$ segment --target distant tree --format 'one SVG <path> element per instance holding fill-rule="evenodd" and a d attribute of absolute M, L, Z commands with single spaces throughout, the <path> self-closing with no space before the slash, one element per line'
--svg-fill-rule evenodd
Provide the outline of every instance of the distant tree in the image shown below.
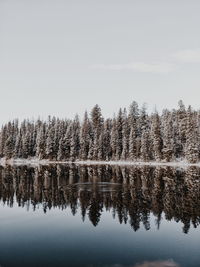
<path fill-rule="evenodd" d="M 91 124 L 89 120 L 87 112 L 85 112 L 84 119 L 81 127 L 80 136 L 80 159 L 85 160 L 88 158 L 89 149 L 90 141 L 92 137 Z"/>
<path fill-rule="evenodd" d="M 119 160 L 121 158 L 123 147 L 123 113 L 121 107 L 120 109 L 117 117 L 116 124 L 116 139 L 117 137 L 116 142 L 116 158 Z"/>
<path fill-rule="evenodd" d="M 100 107 L 97 105 L 95 105 L 91 112 L 92 127 L 93 133 L 92 139 L 93 141 L 93 159 L 96 160 L 98 159 L 98 151 L 99 147 L 98 144 L 100 135 L 102 130 L 103 124 L 103 118 L 102 116 Z"/>
<path fill-rule="evenodd" d="M 152 130 L 151 128 L 152 138 L 151 136 L 153 143 L 154 158 L 156 161 L 160 161 L 162 158 L 162 141 L 160 127 L 160 120 L 159 116 L 157 112 L 155 112 L 152 116 Z"/>
<path fill-rule="evenodd" d="M 181 157 L 185 156 L 184 155 L 184 150 L 186 142 L 186 138 L 187 122 L 187 113 L 185 107 L 185 106 L 182 100 L 181 100 L 178 102 L 179 108 L 177 112 L 178 120 L 178 125 L 179 141 L 178 139 L 179 145 L 179 150 L 178 152 Z"/>
<path fill-rule="evenodd" d="M 14 145 L 14 140 L 12 135 L 11 135 L 6 139 L 5 144 L 4 153 L 5 157 L 9 159 L 12 158 L 15 144 Z"/>
<path fill-rule="evenodd" d="M 162 121 L 163 119 L 163 147 L 162 151 L 163 155 L 163 159 L 167 162 L 171 161 L 173 156 L 174 141 L 173 138 L 173 123 L 172 114 L 167 110 L 165 110 L 163 116 Z"/>
<path fill-rule="evenodd" d="M 104 124 L 104 128 L 103 145 L 104 155 L 104 159 L 108 161 L 109 160 L 112 158 L 112 154 L 111 139 L 112 122 L 112 120 L 111 119 L 107 119 Z"/>
<path fill-rule="evenodd" d="M 130 132 L 129 139 L 129 158 L 134 161 L 135 160 L 137 159 L 137 142 L 135 129 L 132 127 Z"/>
<path fill-rule="evenodd" d="M 70 144 L 70 157 L 72 161 L 73 161 L 79 158 L 80 144 L 80 124 L 78 116 L 76 114 L 76 116 L 73 122 L 72 123 L 72 132 Z"/>
<path fill-rule="evenodd" d="M 37 133 L 36 142 L 36 157 L 40 159 L 44 159 L 45 158 L 46 142 L 46 136 L 45 131 L 46 133 L 45 127 L 46 129 L 46 124 L 42 124 L 38 129 Z"/>
<path fill-rule="evenodd" d="M 4 157 L 5 155 L 5 145 L 7 138 L 8 133 L 7 129 L 7 125 L 3 126 L 2 126 L 0 134 L 0 157 Z"/>
<path fill-rule="evenodd" d="M 114 118 L 112 123 L 111 136 L 111 146 L 112 156 L 112 160 L 116 160 L 117 158 L 117 126 L 116 119 Z"/>
<path fill-rule="evenodd" d="M 141 160 L 144 161 L 149 161 L 150 159 L 150 150 L 149 152 L 150 146 L 150 137 L 149 132 L 145 131 L 143 131 L 141 139 Z"/>
<path fill-rule="evenodd" d="M 77 115 L 73 120 L 63 120 L 50 116 L 46 122 L 39 119 L 36 121 L 23 120 L 19 125 L 18 120 L 10 121 L 1 127 L 0 136 L 0 157 L 13 158 L 32 158 L 67 161 L 84 160 L 139 160 L 148 161 L 152 160 L 169 162 L 177 158 L 186 159 L 192 163 L 198 162 L 200 157 L 200 111 L 196 111 L 189 107 L 187 111 L 182 101 L 179 101 L 179 107 L 170 111 L 165 109 L 160 116 L 157 111 L 149 115 L 145 104 L 139 109 L 137 102 L 132 102 L 128 112 L 124 109 L 120 109 L 117 116 L 104 120 L 99 106 L 95 105 L 91 112 L 90 117 L 85 113 L 83 121 L 80 121 Z"/>
<path fill-rule="evenodd" d="M 191 163 L 196 163 L 199 159 L 199 153 L 197 140 L 198 135 L 197 132 L 197 128 L 195 124 L 195 115 L 196 114 L 192 113 L 191 107 L 189 107 L 187 113 L 187 123 L 186 134 L 186 138 L 185 155 L 187 160 Z"/>
<path fill-rule="evenodd" d="M 55 129 L 53 124 L 50 124 L 47 131 L 46 148 L 46 157 L 51 160 L 54 160 L 55 158 Z"/>
<path fill-rule="evenodd" d="M 124 161 L 125 160 L 128 158 L 129 150 L 129 133 L 130 133 L 128 121 L 127 112 L 125 108 L 122 115 L 123 115 L 122 133 L 122 152 L 121 157 Z"/>

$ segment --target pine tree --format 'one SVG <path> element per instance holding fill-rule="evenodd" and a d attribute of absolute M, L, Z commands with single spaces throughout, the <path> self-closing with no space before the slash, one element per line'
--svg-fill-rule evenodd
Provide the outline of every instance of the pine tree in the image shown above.
<path fill-rule="evenodd" d="M 11 159 L 13 157 L 13 153 L 15 144 L 14 143 L 13 136 L 11 135 L 6 139 L 5 143 L 4 154 L 7 159 Z"/>
<path fill-rule="evenodd" d="M 70 157 L 72 161 L 73 161 L 79 158 L 80 144 L 80 124 L 78 116 L 76 116 L 72 124 L 72 133 L 70 145 Z"/>
<path fill-rule="evenodd" d="M 119 160 L 121 158 L 123 147 L 123 115 L 121 107 L 120 109 L 117 117 L 116 124 L 116 134 L 117 132 L 116 139 L 117 137 L 116 142 L 116 158 Z"/>
<path fill-rule="evenodd" d="M 59 147 L 57 155 L 57 160 L 60 161 L 61 161 L 65 159 L 65 150 L 64 143 L 64 139 L 62 136 L 59 141 Z"/>
<path fill-rule="evenodd" d="M 111 133 L 112 125 L 112 121 L 109 119 L 108 118 L 105 122 L 104 127 L 104 134 L 103 145 L 103 149 L 106 162 L 107 161 L 111 159 L 112 157 L 111 139 Z"/>
<path fill-rule="evenodd" d="M 129 158 L 134 161 L 137 159 L 137 143 L 135 130 L 132 126 L 129 137 Z"/>
<path fill-rule="evenodd" d="M 159 116 L 157 112 L 155 112 L 152 117 L 152 130 L 151 128 L 153 144 L 154 158 L 157 161 L 161 161 L 162 157 L 162 143 L 160 127 L 160 121 Z"/>
<path fill-rule="evenodd" d="M 91 112 L 92 125 L 95 133 L 96 133 L 97 137 L 98 138 L 101 132 L 102 127 L 103 123 L 103 118 L 102 116 L 100 107 L 97 105 L 95 105 Z"/>
<path fill-rule="evenodd" d="M 199 159 L 199 155 L 197 139 L 197 129 L 195 125 L 195 118 L 193 113 L 192 112 L 191 107 L 189 107 L 187 113 L 187 123 L 186 134 L 186 138 L 185 155 L 187 160 L 191 163 L 196 163 Z"/>
<path fill-rule="evenodd" d="M 94 152 L 94 145 L 92 140 L 91 138 L 89 145 L 88 159 L 90 160 L 94 160 L 93 156 Z"/>
<path fill-rule="evenodd" d="M 156 112 L 151 115 L 147 115 L 146 104 L 140 110 L 137 103 L 133 102 L 130 107 L 128 115 L 125 109 L 120 109 L 117 116 L 111 119 L 104 120 L 98 105 L 93 108 L 91 112 L 91 120 L 86 112 L 82 123 L 76 115 L 75 120 L 61 120 L 54 117 L 49 117 L 47 121 L 36 120 L 37 122 L 25 120 L 20 124 L 16 121 L 11 121 L 2 126 L 0 133 L 0 157 L 13 158 L 27 158 L 36 157 L 40 159 L 59 160 L 65 161 L 84 160 L 141 160 L 145 161 L 154 160 L 159 161 L 163 160 L 167 162 L 171 161 L 177 158 L 187 159 L 190 163 L 195 163 L 199 161 L 200 151 L 200 112 L 192 110 L 190 106 L 187 111 L 182 101 L 179 101 L 179 109 L 164 110 L 161 116 Z"/>
<path fill-rule="evenodd" d="M 31 154 L 30 149 L 30 138 L 31 140 L 30 132 L 27 131 L 25 135 L 24 137 L 23 135 L 22 144 L 22 156 L 23 158 L 27 158 L 30 157 Z"/>
<path fill-rule="evenodd" d="M 144 161 L 149 161 L 150 159 L 150 154 L 149 150 L 150 146 L 150 139 L 149 132 L 145 131 L 143 131 L 141 139 L 141 160 Z"/>
<path fill-rule="evenodd" d="M 42 126 L 41 124 L 37 131 L 36 142 L 36 157 L 40 159 L 44 159 L 46 154 L 45 152 L 46 150 L 46 136 L 45 132 L 46 124 L 42 124 Z"/>
<path fill-rule="evenodd" d="M 13 156 L 15 158 L 22 158 L 23 156 L 23 151 L 22 140 L 22 136 L 21 131 L 20 131 L 17 136 L 14 149 Z"/>
<path fill-rule="evenodd" d="M 177 112 L 178 120 L 179 141 L 178 139 L 179 145 L 179 150 L 178 152 L 181 157 L 185 156 L 184 155 L 185 146 L 186 142 L 186 138 L 187 122 L 187 113 L 185 107 L 185 106 L 182 100 L 181 100 L 178 102 L 179 108 Z"/>
<path fill-rule="evenodd" d="M 174 144 L 173 137 L 173 125 L 172 116 L 170 112 L 166 110 L 163 115 L 163 147 L 162 151 L 163 155 L 163 159 L 167 162 L 169 162 L 172 160 Z"/>
<path fill-rule="evenodd" d="M 90 141 L 90 140 L 92 136 L 91 128 L 91 124 L 89 120 L 87 112 L 85 112 L 83 123 L 81 127 L 80 136 L 80 159 L 85 160 L 88 158 L 89 149 Z"/>
<path fill-rule="evenodd" d="M 116 154 L 117 156 L 117 128 L 116 119 L 114 118 L 112 123 L 111 136 L 111 146 L 112 156 L 112 160 L 116 160 L 117 158 Z"/>
<path fill-rule="evenodd" d="M 123 113 L 123 117 L 122 134 L 122 153 L 121 157 L 124 161 L 125 160 L 128 158 L 129 150 L 129 132 L 130 134 L 128 121 L 126 109 L 124 109 Z"/>
<path fill-rule="evenodd" d="M 91 112 L 92 127 L 93 131 L 92 137 L 93 143 L 93 160 L 97 160 L 98 158 L 98 152 L 99 147 L 98 144 L 100 135 L 102 130 L 103 124 L 103 118 L 102 116 L 100 107 L 97 105 L 95 105 Z"/>
<path fill-rule="evenodd" d="M 55 145 L 55 130 L 53 125 L 51 125 L 53 124 L 49 125 L 47 133 L 46 146 L 46 157 L 51 160 L 54 160 L 55 158 L 55 149 L 54 151 Z"/>
<path fill-rule="evenodd" d="M 0 157 L 4 157 L 5 155 L 5 145 L 7 137 L 7 126 L 5 125 L 6 126 L 2 126 L 0 134 Z"/>
<path fill-rule="evenodd" d="M 129 124 L 129 128 L 133 127 L 135 130 L 138 123 L 139 114 L 139 110 L 137 102 L 133 101 L 129 108 L 129 113 L 128 118 Z"/>
<path fill-rule="evenodd" d="M 65 155 L 64 159 L 66 160 L 70 160 L 71 152 L 71 143 L 73 131 L 72 121 L 68 126 L 66 134 L 63 140 L 63 144 L 65 153 Z"/>

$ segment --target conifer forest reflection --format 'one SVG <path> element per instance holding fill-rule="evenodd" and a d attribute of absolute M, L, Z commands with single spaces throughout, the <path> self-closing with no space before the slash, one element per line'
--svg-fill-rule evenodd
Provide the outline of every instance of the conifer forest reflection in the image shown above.
<path fill-rule="evenodd" d="M 0 167 L 0 201 L 1 223 L 0 232 L 1 236 L 0 247 L 0 266 L 28 266 L 72 266 L 200 266 L 200 257 L 196 249 L 200 242 L 200 236 L 198 226 L 200 222 L 200 168 L 190 167 L 185 170 L 167 167 L 111 166 L 79 166 L 78 165 L 57 165 L 33 167 L 17 166 Z M 35 232 L 39 235 L 34 244 L 42 254 L 33 258 L 29 249 L 26 256 L 22 262 L 16 258 L 16 264 L 9 258 L 5 249 L 6 236 L 12 242 L 14 237 L 9 235 L 16 226 L 16 232 L 23 234 L 23 242 L 18 240 L 21 245 L 21 249 L 32 240 Z M 94 241 L 96 250 L 92 255 L 84 254 L 85 247 L 94 249 Z M 110 243 L 111 247 L 106 247 L 106 234 L 117 243 Z M 54 256 L 48 252 L 56 248 L 49 244 L 52 240 L 59 251 L 54 250 Z M 68 256 L 63 252 L 64 246 L 73 252 Z M 36 219 L 33 214 L 39 214 L 35 225 L 32 221 Z M 7 223 L 12 214 L 12 222 L 3 224 L 6 219 Z M 78 260 L 74 253 L 80 249 Z M 124 256 L 118 256 L 119 248 L 122 254 L 124 249 Z M 170 244 L 175 251 L 168 252 Z M 189 250 L 193 251 L 187 255 L 182 252 Z M 25 222 L 28 215 L 32 223 Z M 6 247 L 15 250 L 14 244 Z M 43 256 L 48 253 L 49 262 Z M 44 234 L 49 240 L 41 239 Z M 63 237 L 68 234 L 70 241 Z M 148 246 L 145 245 L 145 237 L 148 241 Z M 59 214 L 66 215 L 65 220 Z M 58 249 L 62 242 L 62 250 Z M 62 241 L 56 239 L 59 235 Z M 51 218 L 47 220 L 48 213 Z M 21 222 L 17 216 L 21 216 Z M 27 227 L 31 230 L 29 234 Z"/>

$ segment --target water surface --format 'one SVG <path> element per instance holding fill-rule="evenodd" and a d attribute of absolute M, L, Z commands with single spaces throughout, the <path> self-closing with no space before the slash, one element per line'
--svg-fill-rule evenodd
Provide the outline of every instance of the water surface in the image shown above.
<path fill-rule="evenodd" d="M 148 167 L 90 166 L 76 166 L 56 165 L 50 167 L 46 166 L 38 167 L 6 167 L 0 169 L 0 266 L 6 266 L 121 266 L 162 267 L 167 266 L 200 267 L 200 256 L 199 252 L 200 240 L 199 224 L 200 220 L 200 169 L 193 167 L 184 170 L 167 167 Z"/>

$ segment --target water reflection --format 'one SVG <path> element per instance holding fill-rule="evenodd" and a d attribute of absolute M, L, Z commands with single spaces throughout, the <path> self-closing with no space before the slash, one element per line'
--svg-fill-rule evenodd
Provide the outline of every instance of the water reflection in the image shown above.
<path fill-rule="evenodd" d="M 15 202 L 20 206 L 26 208 L 27 210 L 32 209 L 42 208 L 45 213 L 54 208 L 58 208 L 64 210 L 69 207 L 74 216 L 80 208 L 83 222 L 87 215 L 94 227 L 99 224 L 103 210 L 112 211 L 113 217 L 118 220 L 120 224 L 129 224 L 134 231 L 137 231 L 143 223 L 146 230 L 150 230 L 150 214 L 153 213 L 156 218 L 156 224 L 159 229 L 163 217 L 168 220 L 173 220 L 183 223 L 183 232 L 188 233 L 190 226 L 197 227 L 200 222 L 200 187 L 199 183 L 200 172 L 199 168 L 191 167 L 186 170 L 177 169 L 168 167 L 163 168 L 143 167 L 96 166 L 72 166 L 58 165 L 56 166 L 42 166 L 37 168 L 29 167 L 8 167 L 0 169 L 0 200 L 6 205 L 12 207 Z M 145 264 L 140 266 L 152 266 Z"/>
<path fill-rule="evenodd" d="M 153 261 L 155 262 L 145 262 L 142 264 L 137 264 L 133 267 L 179 267 L 181 266 L 172 261 L 155 261 L 157 262 Z"/>

